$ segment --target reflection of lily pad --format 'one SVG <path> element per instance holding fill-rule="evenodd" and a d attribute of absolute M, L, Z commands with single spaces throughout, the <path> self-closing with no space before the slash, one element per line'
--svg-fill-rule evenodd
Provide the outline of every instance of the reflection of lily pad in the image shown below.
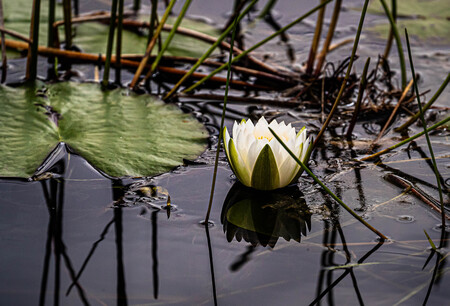
<path fill-rule="evenodd" d="M 174 106 L 165 104 L 153 96 L 145 95 L 128 95 L 125 90 L 118 89 L 103 93 L 96 84 L 59 83 L 47 86 L 46 97 L 36 95 L 34 88 L 18 89 L 0 86 L 0 97 L 2 112 L 0 119 L 0 176 L 30 177 L 45 157 L 58 142 L 64 141 L 96 167 L 113 176 L 146 176 L 167 171 L 182 163 L 182 158 L 193 158 L 200 154 L 205 148 L 207 133 L 200 123 Z"/>
<path fill-rule="evenodd" d="M 450 6 L 448 0 L 432 0 L 428 1 L 415 0 L 397 1 L 397 10 L 398 14 L 397 23 L 402 34 L 404 28 L 408 28 L 409 34 L 416 37 L 431 43 L 437 43 L 442 44 L 450 41 Z M 386 16 L 386 22 L 367 29 L 383 37 L 389 32 L 390 26 Z M 374 14 L 380 14 L 384 15 L 384 11 L 379 1 L 371 1 L 371 5 L 369 11 Z"/>
<path fill-rule="evenodd" d="M 73 43 L 80 47 L 84 52 L 91 53 L 105 53 L 108 34 L 108 25 L 102 24 L 94 22 L 73 25 L 76 29 Z M 17 0 L 13 1 L 4 1 L 5 21 L 5 27 L 18 32 L 25 36 L 29 36 L 31 10 L 33 1 L 27 0 Z M 191 56 L 197 57 L 201 56 L 207 49 L 210 45 L 196 39 L 176 34 L 166 52 L 167 55 Z M 144 54 L 146 48 L 147 36 L 130 31 L 123 31 L 122 53 Z M 41 0 L 41 5 L 39 45 L 47 45 L 48 0 Z M 203 33 L 214 36 L 218 36 L 218 30 L 211 26 L 203 22 L 184 19 L 180 26 L 196 30 Z M 59 4 L 56 8 L 56 20 L 62 20 L 62 8 Z M 64 41 L 63 26 L 59 28 L 60 41 Z M 7 52 L 9 57 L 19 57 L 18 53 Z M 163 31 L 162 36 L 163 41 L 167 37 L 167 33 Z M 174 23 L 174 18 L 169 18 L 168 24 Z M 149 17 L 142 17 L 143 20 L 149 20 Z"/>

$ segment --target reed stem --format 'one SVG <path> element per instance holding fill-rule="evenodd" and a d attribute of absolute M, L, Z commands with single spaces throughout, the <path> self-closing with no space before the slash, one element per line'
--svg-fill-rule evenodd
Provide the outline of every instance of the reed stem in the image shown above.
<path fill-rule="evenodd" d="M 430 108 L 444 90 L 448 84 L 450 80 L 450 73 L 448 73 L 446 78 L 437 91 L 433 96 L 423 107 L 423 112 L 424 112 Z M 417 120 L 420 116 L 420 111 L 418 111 L 415 115 L 411 117 L 408 121 L 395 130 L 396 132 L 400 132 L 406 129 L 407 128 Z"/>
<path fill-rule="evenodd" d="M 313 69 L 316 56 L 320 40 L 323 23 L 324 16 L 326 7 L 324 5 L 319 11 L 316 23 L 315 31 L 308 58 L 307 64 L 306 67 L 306 74 L 309 75 L 311 74 Z M 325 0 L 321 0 L 321 4 L 325 2 Z"/>
<path fill-rule="evenodd" d="M 333 0 L 328 0 L 325 2 L 317 6 L 292 22 L 287 25 L 261 41 L 251 47 L 235 57 L 232 61 L 232 64 L 238 61 L 252 51 L 258 48 L 282 33 L 286 31 L 293 26 L 309 16 L 322 7 Z M 216 74 L 226 68 L 228 64 L 224 64 L 216 69 L 207 76 L 183 91 L 185 93 L 191 91 L 199 86 Z"/>
<path fill-rule="evenodd" d="M 361 33 L 367 9 L 369 0 L 365 0 L 364 5 L 362 10 L 358 27 L 353 47 L 352 52 L 346 74 L 342 83 L 340 90 L 331 110 L 328 115 L 326 120 L 318 134 L 316 139 L 312 147 L 316 147 L 320 141 L 336 110 L 341 98 L 350 75 L 354 60 L 355 60 L 355 56 Z"/>
<path fill-rule="evenodd" d="M 388 60 L 387 59 L 389 55 L 393 40 L 394 36 L 392 27 L 391 26 L 389 33 L 388 38 L 385 49 L 383 57 L 384 60 Z M 396 0 L 392 0 L 391 2 L 393 19 L 395 23 L 397 19 L 397 5 Z"/>
<path fill-rule="evenodd" d="M 164 98 L 164 101 L 174 94 L 177 89 L 181 86 L 184 81 L 192 75 L 196 70 L 207 58 L 228 35 L 230 31 L 232 31 L 234 27 L 234 22 L 223 32 L 211 46 L 198 60 L 184 76 L 178 81 Z M 258 0 L 253 0 L 242 12 L 237 18 L 238 24 L 242 19 L 250 10 L 253 6 Z"/>
<path fill-rule="evenodd" d="M 318 76 L 320 73 L 331 43 L 335 30 L 338 21 L 340 10 L 341 10 L 342 0 L 336 0 L 333 13 L 330 24 L 326 39 L 323 46 L 322 51 L 319 56 L 315 71 L 315 75 Z"/>
<path fill-rule="evenodd" d="M 121 64 L 122 44 L 122 40 L 123 22 L 124 0 L 119 0 L 118 7 L 117 29 L 116 46 L 116 52 L 115 57 L 116 55 L 115 72 L 115 80 L 116 84 L 121 84 L 121 70 L 122 66 Z"/>
<path fill-rule="evenodd" d="M 49 0 L 48 15 L 48 25 L 47 42 L 47 46 L 50 47 L 54 47 L 55 34 L 55 30 L 53 26 L 53 25 L 55 21 L 55 10 L 56 0 Z M 48 58 L 48 63 L 50 64 L 54 64 L 55 60 L 56 59 L 52 56 Z"/>
<path fill-rule="evenodd" d="M 177 0 L 171 0 L 165 11 L 151 40 L 147 47 L 145 54 L 138 67 L 133 78 L 132 82 L 130 83 L 130 87 L 134 89 L 135 88 L 144 68 L 145 68 L 152 51 L 157 39 L 158 38 L 163 27 L 170 13 L 172 8 L 175 4 Z"/>
<path fill-rule="evenodd" d="M 416 98 L 418 103 L 420 114 L 420 118 L 422 122 L 423 129 L 425 134 L 426 140 L 431 157 L 433 166 L 434 173 L 436 178 L 438 188 L 441 207 L 441 216 L 442 228 L 441 245 L 445 235 L 445 210 L 443 197 L 441 184 L 439 174 L 435 157 L 429 136 L 427 131 L 427 127 L 422 106 L 421 104 L 420 97 L 415 72 L 411 51 L 408 33 L 407 29 L 405 27 L 405 32 L 407 47 L 408 54 L 412 76 L 414 85 L 414 89 L 416 93 Z"/>
<path fill-rule="evenodd" d="M 111 12 L 111 16 L 110 20 L 108 37 L 106 55 L 106 59 L 105 63 L 103 76 L 102 87 L 105 90 L 109 83 L 109 74 L 111 61 L 113 44 L 114 38 L 114 34 L 116 22 L 116 15 L 118 3 L 118 0 L 112 0 Z"/>
<path fill-rule="evenodd" d="M 34 81 L 37 76 L 37 58 L 39 39 L 40 10 L 40 6 L 41 2 L 40 0 L 33 0 L 33 6 L 31 19 L 30 32 L 30 38 L 31 44 L 29 44 L 27 59 L 26 79 L 29 81 Z"/>
<path fill-rule="evenodd" d="M 171 42 L 173 38 L 189 7 L 192 0 L 186 0 L 169 34 L 157 55 L 151 66 L 151 68 L 147 73 L 147 74 L 144 79 L 145 80 L 154 72 L 160 61 L 164 53 L 167 49 Z"/>
<path fill-rule="evenodd" d="M 72 23 L 71 25 L 72 13 L 71 0 L 63 0 L 63 7 L 64 23 L 65 43 L 65 48 L 66 50 L 70 50 L 72 46 Z"/>
<path fill-rule="evenodd" d="M 149 26 L 149 31 L 148 36 L 147 45 L 149 44 L 154 34 L 156 22 L 157 22 L 157 0 L 151 0 L 151 12 Z"/>
<path fill-rule="evenodd" d="M 1 78 L 0 82 L 3 83 L 5 82 L 7 74 L 7 59 L 6 50 L 5 37 L 5 33 L 2 31 L 0 35 L 1 39 L 1 43 L 2 63 L 2 67 Z M 4 28 L 4 21 L 3 4 L 2 0 L 0 0 L 0 27 Z"/>
<path fill-rule="evenodd" d="M 355 106 L 354 112 L 346 134 L 346 138 L 350 141 L 352 134 L 353 130 L 356 123 L 360 108 L 361 103 L 365 89 L 367 84 L 367 80 L 366 78 L 370 61 L 370 56 L 366 61 L 361 78 L 359 88 L 358 95 Z"/>
<path fill-rule="evenodd" d="M 278 141 L 294 160 L 301 166 L 303 170 L 307 172 L 314 180 L 317 183 L 336 201 L 348 212 L 355 218 L 365 226 L 384 240 L 387 240 L 387 237 L 383 235 L 383 234 L 373 227 L 358 215 L 340 199 L 323 183 L 309 170 L 303 162 L 299 159 L 295 155 L 286 145 L 276 133 L 269 127 L 270 131 Z"/>
<path fill-rule="evenodd" d="M 228 67 L 227 68 L 227 78 L 224 97 L 224 101 L 222 111 L 220 129 L 215 158 L 214 169 L 211 188 L 210 197 L 209 201 L 208 208 L 205 219 L 205 226 L 208 227 L 208 223 L 210 216 L 214 194 L 218 165 L 219 155 L 222 139 L 223 139 L 224 121 L 226 113 L 227 99 L 231 76 L 231 66 L 233 54 L 233 49 L 234 43 L 236 36 L 238 21 L 238 16 L 236 16 L 233 25 L 233 29 L 232 36 L 230 44 L 230 48 L 229 55 L 227 63 Z"/>
<path fill-rule="evenodd" d="M 407 84 L 406 69 L 405 61 L 403 51 L 401 40 L 395 21 L 386 4 L 385 0 L 380 0 L 380 1 L 389 20 L 394 37 L 396 41 L 399 59 L 400 63 L 401 75 L 402 90 L 404 90 Z"/>

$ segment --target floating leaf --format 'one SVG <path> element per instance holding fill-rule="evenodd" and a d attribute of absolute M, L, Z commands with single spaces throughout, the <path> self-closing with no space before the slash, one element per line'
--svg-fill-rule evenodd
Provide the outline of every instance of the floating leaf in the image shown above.
<path fill-rule="evenodd" d="M 189 115 L 182 113 L 176 106 L 166 104 L 151 95 L 128 95 L 126 90 L 118 89 L 103 93 L 96 84 L 59 83 L 47 86 L 46 97 L 36 94 L 33 88 L 16 88 L 0 87 L 0 99 L 2 107 L 2 115 L 0 119 L 0 176 L 28 177 L 32 175 L 48 153 L 60 142 L 64 141 L 96 167 L 113 176 L 147 176 L 167 171 L 182 163 L 183 158 L 195 158 L 204 150 L 208 134 L 202 125 Z"/>
<path fill-rule="evenodd" d="M 105 53 L 108 34 L 108 25 L 95 22 L 89 22 L 87 23 L 75 24 L 72 26 L 76 29 L 74 32 L 73 43 L 79 47 L 85 52 L 90 53 Z M 5 23 L 5 28 L 13 30 L 27 37 L 29 36 L 31 14 L 33 1 L 27 0 L 17 0 L 13 1 L 4 1 Z M 176 34 L 165 54 L 171 55 L 199 57 L 209 48 L 209 44 L 184 35 Z M 142 54 L 146 51 L 147 36 L 139 33 L 125 30 L 122 39 L 122 54 L 130 53 L 135 54 Z M 218 36 L 219 32 L 216 28 L 206 23 L 185 18 L 180 26 L 213 36 Z M 40 19 L 39 42 L 40 45 L 47 45 L 48 19 L 48 0 L 41 0 L 41 7 Z M 56 20 L 62 20 L 62 5 L 56 5 Z M 64 39 L 64 25 L 59 28 L 59 37 L 62 42 Z M 19 52 L 13 52 L 8 51 L 8 57 L 20 57 Z M 151 18 L 147 16 L 143 16 L 139 19 L 147 21 Z M 168 35 L 164 31 L 161 35 L 163 40 Z M 175 18 L 169 18 L 167 24 L 174 22 Z"/>
<path fill-rule="evenodd" d="M 432 0 L 428 1 L 416 0 L 411 0 L 407 1 L 397 1 L 397 24 L 401 33 L 404 28 L 408 28 L 408 32 L 417 38 L 422 39 L 430 43 L 443 44 L 450 41 L 450 7 L 447 0 Z M 378 24 L 367 29 L 385 38 L 390 28 L 387 18 L 385 24 Z M 383 9 L 379 1 L 372 1 L 369 12 L 375 14 L 380 14 L 384 15 Z"/>

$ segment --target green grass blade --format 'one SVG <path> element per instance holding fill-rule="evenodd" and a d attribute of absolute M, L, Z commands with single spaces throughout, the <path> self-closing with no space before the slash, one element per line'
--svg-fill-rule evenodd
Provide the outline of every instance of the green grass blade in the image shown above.
<path fill-rule="evenodd" d="M 380 0 L 381 3 L 389 20 L 394 37 L 396 41 L 399 59 L 400 63 L 401 75 L 402 89 L 405 89 L 407 81 L 406 72 L 406 68 L 401 39 L 394 19 L 388 8 L 386 3 L 385 0 Z"/>
<path fill-rule="evenodd" d="M 164 98 L 164 100 L 168 99 L 169 97 L 173 95 L 175 91 L 179 88 L 185 80 L 191 76 L 204 61 L 217 47 L 227 36 L 229 32 L 233 29 L 233 24 L 231 24 L 217 39 L 215 43 L 205 52 L 191 68 L 174 86 L 170 91 Z M 237 22 L 239 23 L 244 16 L 247 15 L 250 10 L 258 0 L 253 0 L 242 12 L 239 16 Z"/>
<path fill-rule="evenodd" d="M 420 99 L 420 95 L 415 74 L 414 66 L 411 51 L 408 33 L 407 29 L 405 27 L 405 33 L 408 53 L 413 81 L 415 91 L 420 113 L 420 117 L 425 135 L 429 151 L 431 156 L 433 167 L 434 172 L 436 179 L 439 192 L 439 196 L 441 207 L 442 236 L 441 245 L 445 234 L 445 210 L 443 197 L 441 183 L 439 177 L 439 173 L 433 150 L 429 136 L 427 132 L 427 128 L 421 103 Z"/>
<path fill-rule="evenodd" d="M 215 185 L 217 174 L 219 156 L 221 140 L 223 139 L 224 126 L 224 122 L 226 111 L 227 100 L 228 94 L 231 75 L 231 67 L 233 52 L 232 52 L 236 35 L 236 31 L 238 23 L 238 17 L 237 15 L 233 23 L 233 29 L 231 41 L 230 46 L 229 56 L 227 64 L 228 65 L 226 85 L 225 89 L 223 109 L 222 110 L 221 122 L 219 135 L 217 147 L 216 151 L 214 169 L 212 181 L 210 197 L 207 211 L 204 223 L 206 227 L 208 227 L 208 223 L 212 206 L 213 199 L 214 195 Z"/>
<path fill-rule="evenodd" d="M 231 63 L 232 64 L 238 61 L 252 51 L 258 48 L 277 36 L 284 32 L 290 28 L 318 10 L 322 7 L 332 1 L 330 0 L 317 6 L 292 22 L 274 33 L 243 52 L 234 58 Z M 216 69 L 207 76 L 203 78 L 188 88 L 182 91 L 185 93 L 189 92 L 196 88 L 203 83 L 208 80 L 213 76 L 227 67 L 227 62 Z"/>
<path fill-rule="evenodd" d="M 373 227 L 358 215 L 350 208 L 340 199 L 323 183 L 311 172 L 301 160 L 296 157 L 294 153 L 290 150 L 277 134 L 269 127 L 269 129 L 274 136 L 280 143 L 283 147 L 290 155 L 314 180 L 317 183 L 336 201 L 348 212 L 355 218 L 373 232 L 383 239 L 387 241 L 387 237 L 383 235 L 383 234 Z"/>

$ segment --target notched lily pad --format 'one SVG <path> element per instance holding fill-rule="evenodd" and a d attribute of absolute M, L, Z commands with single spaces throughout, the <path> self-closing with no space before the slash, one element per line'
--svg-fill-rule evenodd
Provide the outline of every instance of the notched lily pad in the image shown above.
<path fill-rule="evenodd" d="M 41 93 L 32 88 L 18 88 L 0 87 L 0 102 L 2 109 L 0 120 L 0 177 L 30 177 L 53 148 L 60 142 L 66 143 L 96 167 L 111 176 L 147 176 L 165 172 L 182 163 L 183 158 L 194 158 L 204 151 L 208 134 L 202 124 L 189 115 L 181 112 L 176 106 L 166 104 L 153 96 L 128 94 L 126 90 L 120 89 L 106 92 L 102 92 L 97 84 L 60 83 L 47 86 L 46 91 Z"/>
<path fill-rule="evenodd" d="M 74 31 L 73 43 L 82 49 L 85 53 L 105 53 L 106 49 L 108 34 L 108 25 L 95 22 L 88 22 L 73 25 Z M 17 0 L 13 1 L 4 1 L 5 23 L 5 28 L 13 30 L 27 37 L 29 36 L 31 12 L 33 1 L 25 0 Z M 199 57 L 209 48 L 209 44 L 187 36 L 176 34 L 165 54 L 170 55 Z M 122 54 L 130 53 L 135 54 L 144 54 L 147 44 L 147 35 L 141 35 L 136 32 L 124 30 L 122 37 Z M 206 23 L 185 18 L 180 26 L 195 30 L 199 32 L 213 36 L 219 36 L 219 30 Z M 41 0 L 41 6 L 39 40 L 39 45 L 47 45 L 48 19 L 48 0 Z M 57 5 L 55 20 L 61 20 L 63 18 L 61 5 Z M 11 50 L 6 54 L 11 58 L 21 57 L 19 53 Z M 64 39 L 64 28 L 62 25 L 59 29 L 59 37 L 62 42 Z M 149 16 L 141 16 L 139 19 L 149 21 Z M 163 42 L 167 36 L 167 31 L 161 34 Z M 167 24 L 172 24 L 176 18 L 169 18 Z"/>

